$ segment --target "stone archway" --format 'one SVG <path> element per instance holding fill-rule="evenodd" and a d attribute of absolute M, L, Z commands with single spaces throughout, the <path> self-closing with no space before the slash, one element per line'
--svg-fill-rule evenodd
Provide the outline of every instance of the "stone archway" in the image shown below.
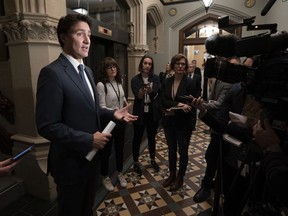
<path fill-rule="evenodd" d="M 207 14 L 195 20 L 187 25 L 179 31 L 179 51 L 180 53 L 184 53 L 184 46 L 187 45 L 204 45 L 207 38 L 208 37 L 200 37 L 197 34 L 195 38 L 187 38 L 186 36 L 191 30 L 195 31 L 199 31 L 200 30 L 198 26 L 208 21 L 212 21 L 213 22 L 218 23 L 218 20 L 219 16 L 215 14 Z M 242 31 L 241 26 L 240 28 L 232 29 L 227 29 L 226 31 L 232 34 L 235 34 L 241 37 L 241 33 Z M 223 30 L 219 30 L 219 34 L 222 34 Z M 232 21 L 231 23 L 233 24 L 236 23 Z"/>

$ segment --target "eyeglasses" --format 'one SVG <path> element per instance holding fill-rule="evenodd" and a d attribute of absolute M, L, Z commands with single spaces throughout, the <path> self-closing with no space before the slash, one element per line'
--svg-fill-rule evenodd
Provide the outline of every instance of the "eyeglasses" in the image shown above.
<path fill-rule="evenodd" d="M 115 65 L 111 65 L 106 67 L 107 70 L 116 69 L 116 66 Z"/>
<path fill-rule="evenodd" d="M 177 66 L 184 66 L 185 68 L 186 64 L 187 63 L 178 62 L 174 64 Z"/>

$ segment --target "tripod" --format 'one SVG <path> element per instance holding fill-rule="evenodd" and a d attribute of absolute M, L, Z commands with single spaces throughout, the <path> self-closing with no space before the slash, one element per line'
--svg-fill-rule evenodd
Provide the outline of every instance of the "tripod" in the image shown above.
<path fill-rule="evenodd" d="M 214 196 L 213 207 L 208 209 L 204 211 L 199 213 L 197 216 L 222 216 L 224 215 L 223 210 L 224 195 L 223 188 L 223 180 L 222 171 L 223 173 L 222 166 L 222 156 L 223 158 L 222 151 L 222 143 L 223 141 L 222 136 L 219 136 L 219 145 L 218 154 L 217 167 L 217 171 L 215 181 L 215 191 Z"/>
<path fill-rule="evenodd" d="M 257 174 L 256 164 L 257 156 L 256 152 L 260 150 L 255 148 L 258 147 L 253 143 L 248 143 L 248 149 L 238 169 L 234 168 L 228 168 L 227 164 L 223 165 L 223 136 L 219 136 L 219 151 L 217 167 L 217 171 L 215 187 L 215 192 L 214 199 L 213 208 L 208 209 L 198 214 L 197 216 L 223 216 L 225 207 L 224 206 L 223 167 L 225 166 L 224 172 L 228 173 L 228 176 L 232 176 L 233 172 L 235 174 L 231 181 L 228 177 L 228 183 L 231 182 L 228 191 L 226 188 L 225 197 L 225 203 L 226 208 L 234 205 L 233 212 L 233 216 L 241 216 L 242 211 L 246 204 L 252 190 Z M 248 163 L 249 170 L 249 183 L 240 178 L 243 170 Z M 243 181 L 244 188 L 239 192 L 241 192 L 239 195 L 238 184 L 238 180 Z M 235 205 L 236 201 L 237 199 L 237 205 Z M 234 198 L 238 195 L 239 197 Z M 240 149 L 242 153 L 242 149 Z"/>

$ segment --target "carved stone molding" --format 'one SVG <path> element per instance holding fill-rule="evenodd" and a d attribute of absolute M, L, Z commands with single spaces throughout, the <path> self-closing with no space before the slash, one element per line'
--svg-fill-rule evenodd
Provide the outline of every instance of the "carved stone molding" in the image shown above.
<path fill-rule="evenodd" d="M 154 36 L 153 38 L 154 42 L 154 53 L 157 54 L 158 52 L 158 46 L 159 42 L 158 44 L 159 38 L 158 36 Z"/>
<path fill-rule="evenodd" d="M 2 25 L 2 28 L 6 36 L 7 36 L 8 42 L 14 42 L 33 41 L 49 41 L 58 42 L 57 35 L 57 26 L 52 24 L 48 21 L 35 22 L 33 21 L 22 19 L 23 20 L 10 22 Z"/>
<path fill-rule="evenodd" d="M 149 51 L 149 47 L 148 45 L 134 44 L 130 44 L 127 49 L 129 54 L 132 55 L 142 55 L 148 52 Z"/>

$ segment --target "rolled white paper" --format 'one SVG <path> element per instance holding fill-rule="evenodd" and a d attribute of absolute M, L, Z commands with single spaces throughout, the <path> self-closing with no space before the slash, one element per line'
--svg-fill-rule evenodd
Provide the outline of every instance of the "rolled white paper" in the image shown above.
<path fill-rule="evenodd" d="M 103 133 L 111 133 L 114 128 L 116 124 L 115 122 L 111 121 L 107 124 L 107 125 L 102 132 Z M 98 151 L 98 149 L 95 149 L 95 148 L 89 152 L 86 156 L 86 159 L 89 161 L 91 161 Z"/>

